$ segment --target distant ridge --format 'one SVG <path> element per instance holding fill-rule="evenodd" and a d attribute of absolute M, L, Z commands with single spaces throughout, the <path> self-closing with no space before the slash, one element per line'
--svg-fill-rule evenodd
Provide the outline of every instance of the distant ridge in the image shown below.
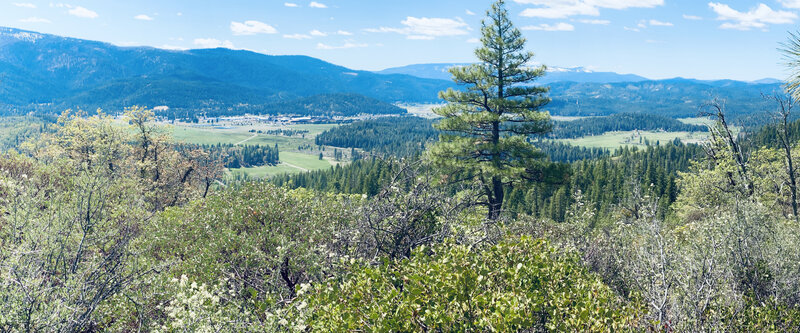
<path fill-rule="evenodd" d="M 610 72 L 597 72 L 581 67 L 568 68 L 560 67 L 548 67 L 548 74 L 536 81 L 537 83 L 544 84 L 555 82 L 565 82 L 563 81 L 586 83 L 584 82 L 601 83 L 634 82 L 646 81 L 650 80 L 644 77 L 632 74 L 621 74 Z M 379 74 L 404 74 L 424 78 L 446 80 L 451 80 L 451 76 L 448 70 L 453 67 L 470 65 L 468 63 L 440 63 L 436 64 L 417 64 L 386 69 L 375 72 Z"/>
<path fill-rule="evenodd" d="M 654 81 L 668 81 L 683 80 L 714 85 L 719 85 L 728 82 L 755 84 L 775 84 L 782 83 L 782 81 L 774 78 L 768 78 L 752 81 L 718 80 L 703 80 L 683 78 L 679 77 L 668 79 L 658 80 L 654 80 L 634 74 L 623 74 L 612 72 L 598 72 L 582 67 L 564 67 L 548 66 L 547 74 L 536 82 L 543 84 L 558 82 L 599 83 L 614 83 L 631 82 Z M 374 72 L 380 74 L 404 74 L 424 78 L 446 80 L 451 80 L 451 76 L 448 70 L 453 67 L 465 66 L 471 63 L 433 63 L 431 64 L 416 64 L 399 67 L 390 68 Z"/>
<path fill-rule="evenodd" d="M 96 108 L 117 109 L 132 105 L 166 105 L 173 109 L 185 109 L 193 112 L 235 109 L 243 106 L 250 111 L 258 111 L 259 106 L 324 94 L 357 94 L 389 103 L 404 102 L 436 102 L 438 91 L 453 86 L 449 82 L 402 75 L 383 75 L 349 69 L 307 56 L 272 56 L 241 50 L 219 49 L 204 49 L 180 51 L 143 47 L 121 47 L 101 42 L 62 37 L 10 28 L 0 27 L 0 109 L 9 112 L 21 112 L 51 109 L 55 111 L 78 107 L 92 110 Z"/>
<path fill-rule="evenodd" d="M 178 51 L 144 47 L 122 47 L 100 42 L 61 37 L 16 29 L 0 27 L 0 114 L 21 114 L 31 112 L 58 113 L 68 108 L 103 109 L 113 112 L 132 105 L 169 107 L 169 115 L 184 118 L 200 113 L 218 114 L 267 113 L 271 114 L 340 115 L 358 113 L 401 113 L 392 103 L 439 103 L 438 92 L 456 86 L 449 78 L 448 68 L 466 64 L 419 64 L 384 70 L 377 73 L 350 69 L 307 56 L 273 56 L 241 50 L 209 49 Z M 711 81 L 679 78 L 653 81 L 637 75 L 593 71 L 582 67 L 571 68 L 551 67 L 546 76 L 537 83 L 549 85 L 552 102 L 544 108 L 555 115 L 594 116 L 622 113 L 653 113 L 675 118 L 697 115 L 699 107 L 715 96 L 727 100 L 730 112 L 737 115 L 751 115 L 775 109 L 760 94 L 782 92 L 781 82 L 773 78 L 749 82 L 726 80 Z"/>

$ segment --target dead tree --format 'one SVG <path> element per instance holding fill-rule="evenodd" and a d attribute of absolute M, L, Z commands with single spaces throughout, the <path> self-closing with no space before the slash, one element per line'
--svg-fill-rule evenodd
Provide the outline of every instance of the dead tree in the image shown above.
<path fill-rule="evenodd" d="M 711 139 L 711 143 L 706 146 L 706 155 L 717 163 L 722 156 L 720 149 L 726 149 L 736 165 L 738 176 L 738 180 L 734 178 L 734 174 L 728 174 L 728 178 L 731 184 L 735 188 L 741 186 L 745 195 L 752 198 L 754 191 L 754 185 L 749 173 L 747 165 L 747 161 L 728 120 L 726 116 L 725 101 L 714 98 L 712 101 L 703 106 L 700 115 L 716 119 L 718 125 L 710 127 Z M 718 147 L 716 143 L 722 143 L 725 147 Z"/>
<path fill-rule="evenodd" d="M 787 97 L 779 94 L 763 97 L 766 99 L 774 100 L 777 104 L 778 109 L 774 116 L 776 124 L 777 135 L 780 147 L 784 154 L 787 178 L 789 183 L 791 206 L 793 215 L 796 221 L 798 218 L 797 186 L 796 173 L 792 156 L 792 147 L 793 145 L 791 141 L 792 135 L 789 125 L 789 120 L 791 116 L 791 112 L 796 102 L 791 96 Z"/>

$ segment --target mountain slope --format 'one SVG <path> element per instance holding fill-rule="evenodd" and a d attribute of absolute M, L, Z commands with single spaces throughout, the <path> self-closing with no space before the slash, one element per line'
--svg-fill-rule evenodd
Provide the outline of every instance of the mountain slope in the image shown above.
<path fill-rule="evenodd" d="M 399 111 L 378 102 L 435 103 L 439 91 L 455 86 L 449 79 L 448 68 L 466 64 L 422 64 L 390 69 L 376 73 L 352 70 L 306 56 L 270 56 L 242 50 L 214 49 L 174 51 L 143 47 L 119 47 L 104 43 L 56 36 L 0 27 L 0 114 L 17 114 L 35 111 L 56 113 L 71 108 L 118 110 L 131 105 L 153 106 L 168 105 L 172 115 L 184 117 L 200 112 L 212 114 L 277 113 L 295 111 L 301 114 L 344 115 L 355 111 L 395 113 Z M 655 81 L 634 75 L 594 72 L 581 68 L 553 68 L 537 84 L 549 85 L 552 103 L 545 108 L 555 115 L 593 116 L 620 113 L 654 113 L 672 117 L 695 116 L 701 106 L 713 97 L 726 98 L 731 114 L 746 115 L 771 110 L 773 106 L 762 98 L 761 94 L 781 91 L 780 83 L 773 80 L 746 82 L 729 80 L 707 81 L 679 78 Z"/>
<path fill-rule="evenodd" d="M 175 51 L 143 47 L 118 47 L 106 43 L 54 36 L 8 28 L 0 28 L 0 104 L 19 106 L 31 104 L 45 104 L 57 108 L 80 106 L 86 108 L 102 107 L 119 108 L 135 103 L 149 106 L 164 105 L 188 108 L 229 107 L 238 103 L 264 104 L 321 94 L 342 93 L 356 93 L 387 102 L 429 102 L 437 100 L 437 92 L 450 86 L 449 82 L 418 78 L 406 75 L 381 75 L 363 71 L 355 71 L 306 56 L 270 56 L 247 51 L 223 49 L 211 49 Z"/>
<path fill-rule="evenodd" d="M 767 79 L 751 82 L 728 80 L 709 81 L 679 78 L 663 80 L 649 80 L 640 76 L 613 73 L 595 72 L 581 68 L 563 68 L 553 67 L 548 69 L 547 74 L 535 83 L 550 86 L 550 96 L 553 101 L 544 108 L 555 115 L 574 116 L 601 116 L 622 113 L 651 113 L 675 118 L 696 116 L 703 104 L 714 98 L 720 98 L 726 100 L 729 112 L 735 116 L 747 116 L 771 110 L 774 106 L 762 97 L 761 93 L 770 94 L 782 91 L 779 80 Z M 377 73 L 399 73 L 429 78 L 449 78 L 448 68 L 469 65 L 464 63 L 452 63 L 450 64 L 420 64 L 388 69 Z"/>
<path fill-rule="evenodd" d="M 735 116 L 748 116 L 774 110 L 775 105 L 763 98 L 762 94 L 782 93 L 781 84 L 751 84 L 735 81 L 714 81 L 706 83 L 693 80 L 673 79 L 669 80 L 620 83 L 589 83 L 561 82 L 549 84 L 550 94 L 553 100 L 546 108 L 554 114 L 568 116 L 600 116 L 621 113 L 651 113 L 675 118 L 696 116 L 703 105 L 712 99 L 717 98 L 725 101 L 728 113 Z"/>
<path fill-rule="evenodd" d="M 544 84 L 567 81 L 574 82 L 614 83 L 619 82 L 637 82 L 649 80 L 646 78 L 632 74 L 621 74 L 610 72 L 596 72 L 580 67 L 571 68 L 553 67 L 549 67 L 546 75 L 538 80 L 537 83 Z M 441 63 L 437 64 L 418 64 L 386 69 L 375 73 L 382 74 L 404 74 L 424 78 L 446 80 L 451 80 L 452 76 L 448 71 L 449 68 L 469 65 L 469 63 Z"/>

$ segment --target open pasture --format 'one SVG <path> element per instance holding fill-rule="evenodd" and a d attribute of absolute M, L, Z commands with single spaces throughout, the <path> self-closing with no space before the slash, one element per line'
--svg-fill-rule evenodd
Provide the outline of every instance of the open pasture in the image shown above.
<path fill-rule="evenodd" d="M 704 132 L 664 132 L 642 131 L 621 131 L 619 132 L 608 132 L 602 135 L 592 136 L 587 136 L 575 139 L 560 139 L 556 141 L 570 144 L 576 146 L 580 146 L 590 148 L 604 148 L 613 150 L 625 146 L 645 146 L 645 138 L 651 145 L 657 142 L 663 144 L 678 139 L 685 143 L 698 143 L 707 138 L 708 133 Z"/>
<path fill-rule="evenodd" d="M 267 166 L 248 168 L 241 168 L 230 170 L 232 174 L 243 173 L 255 178 L 262 178 L 284 173 L 296 173 L 327 168 L 333 164 L 326 159 L 319 160 L 319 153 L 316 149 L 302 150 L 298 147 L 315 147 L 314 138 L 319 134 L 338 125 L 334 124 L 308 124 L 286 125 L 256 124 L 239 125 L 222 123 L 211 125 L 201 125 L 180 124 L 170 127 L 174 140 L 181 142 L 200 144 L 221 144 L 262 145 L 273 146 L 277 144 L 279 148 L 281 164 L 274 166 Z M 288 136 L 266 133 L 275 130 L 309 131 L 307 133 Z"/>

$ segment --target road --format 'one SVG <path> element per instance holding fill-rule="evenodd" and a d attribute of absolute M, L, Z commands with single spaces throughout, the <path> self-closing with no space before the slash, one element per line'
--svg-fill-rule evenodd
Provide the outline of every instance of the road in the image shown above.
<path fill-rule="evenodd" d="M 294 168 L 298 169 L 304 172 L 308 172 L 309 170 L 305 168 L 298 166 L 285 162 L 280 162 L 280 163 L 288 166 Z"/>
<path fill-rule="evenodd" d="M 239 145 L 248 141 L 258 136 L 258 134 L 252 134 L 254 135 L 250 137 L 243 140 L 239 142 L 235 143 L 235 145 Z"/>

